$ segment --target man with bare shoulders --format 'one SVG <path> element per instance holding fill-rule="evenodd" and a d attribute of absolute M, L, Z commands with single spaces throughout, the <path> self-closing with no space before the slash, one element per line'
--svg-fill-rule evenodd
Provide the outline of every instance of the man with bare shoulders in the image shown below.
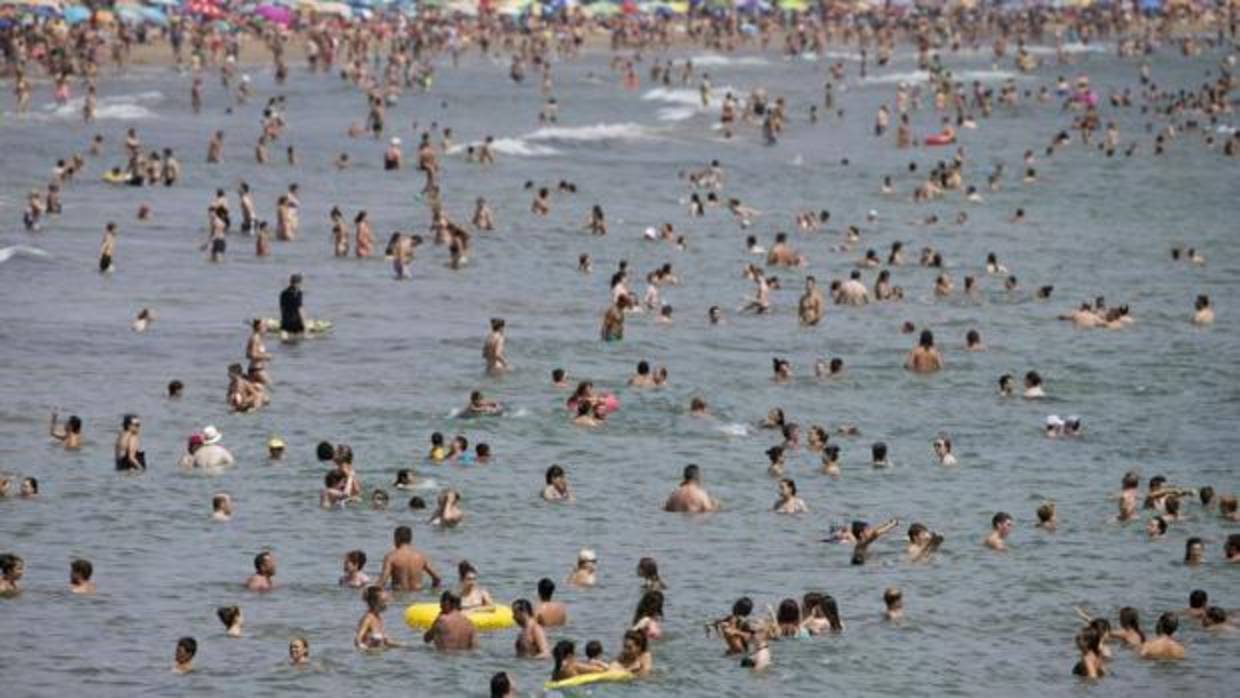
<path fill-rule="evenodd" d="M 245 584 L 247 590 L 255 592 L 268 592 L 274 588 L 273 578 L 276 572 L 276 562 L 273 554 L 265 550 L 254 558 L 255 573 L 248 578 Z"/>
<path fill-rule="evenodd" d="M 690 513 L 703 513 L 716 511 L 719 507 L 719 503 L 708 494 L 701 484 L 700 468 L 693 463 L 684 468 L 682 482 L 667 499 L 664 510 L 669 512 Z"/>
<path fill-rule="evenodd" d="M 913 373 L 926 374 L 937 372 L 943 368 L 943 360 L 941 355 L 934 345 L 933 333 L 929 330 L 922 330 L 919 340 L 919 344 L 906 357 L 905 368 Z"/>
<path fill-rule="evenodd" d="M 486 363 L 486 370 L 488 375 L 495 376 L 501 375 L 509 369 L 509 365 L 504 355 L 505 339 L 503 332 L 505 327 L 505 321 L 501 318 L 492 318 L 490 322 L 491 330 L 485 341 L 482 353 Z"/>
<path fill-rule="evenodd" d="M 539 601 L 534 610 L 535 619 L 542 627 L 556 627 L 565 625 L 567 621 L 567 607 L 561 602 L 552 600 L 556 586 L 550 578 L 542 578 L 538 584 L 538 591 Z"/>
<path fill-rule="evenodd" d="M 1178 627 L 1178 619 L 1176 614 L 1172 612 L 1165 612 L 1160 617 L 1156 626 L 1156 636 L 1142 644 L 1138 650 L 1139 656 L 1146 659 L 1165 660 L 1181 660 L 1185 658 L 1185 650 L 1182 644 L 1173 639 L 1172 636 Z"/>
<path fill-rule="evenodd" d="M 441 596 L 440 605 L 440 614 L 423 636 L 424 643 L 434 643 L 435 648 L 440 651 L 453 650 L 467 650 L 476 649 L 478 645 L 477 634 L 472 622 L 461 611 L 461 600 L 453 591 L 444 591 Z"/>
<path fill-rule="evenodd" d="M 118 230 L 115 223 L 110 222 L 106 224 L 100 248 L 99 257 L 99 272 L 106 273 L 113 270 L 113 257 L 115 252 Z"/>
<path fill-rule="evenodd" d="M 821 291 L 817 290 L 815 277 L 809 275 L 805 281 L 805 291 L 799 301 L 798 312 L 801 325 L 806 326 L 813 326 L 818 324 L 822 318 L 824 301 Z"/>
<path fill-rule="evenodd" d="M 1004 551 L 1007 549 L 1004 541 L 1009 534 L 1013 527 L 1013 521 L 1011 516 L 1004 512 L 998 512 L 992 518 L 992 532 L 984 539 L 984 545 L 989 548 L 996 551 Z"/>
<path fill-rule="evenodd" d="M 426 557 L 412 547 L 412 530 L 407 526 L 398 526 L 394 533 L 394 549 L 386 554 L 383 560 L 381 575 L 377 585 L 385 589 L 390 581 L 392 589 L 399 591 L 420 591 L 422 586 L 423 573 L 431 577 L 433 589 L 441 585 L 441 577 L 434 571 Z"/>

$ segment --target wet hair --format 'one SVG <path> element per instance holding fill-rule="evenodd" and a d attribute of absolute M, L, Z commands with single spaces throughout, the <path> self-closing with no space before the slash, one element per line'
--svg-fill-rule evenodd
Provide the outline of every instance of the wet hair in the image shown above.
<path fill-rule="evenodd" d="M 590 640 L 585 647 L 585 654 L 588 659 L 595 659 L 603 655 L 603 648 L 602 643 L 597 640 Z"/>
<path fill-rule="evenodd" d="M 1238 503 L 1240 503 L 1234 495 L 1228 495 L 1220 498 L 1219 506 L 1221 514 L 1231 514 L 1236 512 Z"/>
<path fill-rule="evenodd" d="M 697 481 L 700 477 L 700 468 L 695 464 L 690 464 L 685 466 L 682 475 L 684 481 Z"/>
<path fill-rule="evenodd" d="M 93 574 L 93 566 L 88 560 L 82 559 L 76 559 L 71 562 L 70 568 L 72 575 L 83 581 L 89 581 Z"/>
<path fill-rule="evenodd" d="M 1046 523 L 1053 519 L 1055 512 L 1055 508 L 1054 504 L 1048 502 L 1038 507 L 1036 511 L 1039 522 Z"/>
<path fill-rule="evenodd" d="M 932 348 L 934 345 L 933 333 L 927 329 L 921 332 L 919 339 L 919 345 L 924 348 Z"/>
<path fill-rule="evenodd" d="M 835 444 L 830 444 L 824 447 L 823 452 L 824 459 L 826 459 L 833 462 L 838 460 L 840 453 L 840 447 Z"/>
<path fill-rule="evenodd" d="M 1078 649 L 1084 652 L 1100 653 L 1102 636 L 1097 629 L 1091 626 L 1087 626 L 1078 632 L 1075 638 L 1075 643 Z"/>
<path fill-rule="evenodd" d="M 184 386 L 180 380 L 171 380 L 167 387 L 168 397 L 177 397 L 182 393 Z"/>
<path fill-rule="evenodd" d="M 467 560 L 462 560 L 458 565 L 458 575 L 463 580 L 468 574 L 472 573 L 477 577 L 478 572 L 474 565 Z"/>
<path fill-rule="evenodd" d="M 1139 487 L 1140 482 L 1139 477 L 1135 472 L 1129 471 L 1122 477 L 1122 487 L 1125 489 L 1134 489 Z"/>
<path fill-rule="evenodd" d="M 496 672 L 491 678 L 490 683 L 490 694 L 491 698 L 503 698 L 509 694 L 512 690 L 512 685 L 511 680 L 506 672 Z"/>
<path fill-rule="evenodd" d="M 966 334 L 966 341 L 969 346 L 972 346 L 980 343 L 980 333 L 974 329 L 970 329 Z"/>
<path fill-rule="evenodd" d="M 521 598 L 514 601 L 511 605 L 512 610 L 514 614 L 523 613 L 532 619 L 534 616 L 532 605 L 529 599 Z"/>
<path fill-rule="evenodd" d="M 192 637 L 185 636 L 179 639 L 176 644 L 176 650 L 183 651 L 187 654 L 189 659 L 193 659 L 197 651 L 197 641 Z"/>
<path fill-rule="evenodd" d="M 565 471 L 560 465 L 553 465 L 548 468 L 545 475 L 546 484 L 551 484 L 554 479 L 565 475 Z"/>
<path fill-rule="evenodd" d="M 888 449 L 886 443 L 881 441 L 873 444 L 871 448 L 872 455 L 872 459 L 876 462 L 884 461 L 887 456 Z"/>
<path fill-rule="evenodd" d="M 1026 373 L 1025 380 L 1031 387 L 1036 387 L 1042 385 L 1042 379 L 1039 373 L 1036 371 L 1031 370 Z"/>
<path fill-rule="evenodd" d="M 650 366 L 648 362 L 642 359 L 637 365 L 636 370 L 637 373 L 644 376 L 649 374 L 650 370 Z"/>
<path fill-rule="evenodd" d="M 747 596 L 744 596 L 737 599 L 732 606 L 732 615 L 738 617 L 747 617 L 752 613 L 753 607 L 753 602 L 751 598 Z"/>
<path fill-rule="evenodd" d="M 212 499 L 212 503 L 213 511 L 218 511 L 222 510 L 225 503 L 229 501 L 229 496 L 226 494 L 215 494 Z"/>
<path fill-rule="evenodd" d="M 1161 516 L 1157 516 L 1153 518 L 1153 519 L 1158 529 L 1159 534 L 1165 534 L 1168 529 L 1168 524 L 1165 518 Z"/>
<path fill-rule="evenodd" d="M 369 610 L 377 613 L 382 600 L 383 588 L 376 585 L 369 585 L 363 592 L 362 597 Z"/>
<path fill-rule="evenodd" d="M 557 678 L 561 676 L 564 660 L 573 655 L 575 651 L 575 646 L 573 642 L 569 640 L 559 640 L 553 649 L 552 654 L 554 661 L 553 678 Z"/>
<path fill-rule="evenodd" d="M 1139 640 L 1144 643 L 1146 638 L 1144 633 L 1139 626 L 1139 615 L 1137 610 L 1132 607 L 1125 607 L 1120 609 L 1119 614 L 1119 623 L 1121 628 L 1134 631 L 1138 636 Z"/>
<path fill-rule="evenodd" d="M 992 527 L 996 528 L 1003 524 L 1012 520 L 1011 516 L 1005 512 L 997 512 L 992 518 Z"/>
<path fill-rule="evenodd" d="M 425 510 L 427 505 L 425 501 L 421 496 L 413 496 L 409 501 L 409 508 L 412 510 Z"/>
<path fill-rule="evenodd" d="M 431 435 L 430 440 L 433 446 L 442 446 L 444 441 L 444 437 L 442 433 L 438 432 L 433 432 Z"/>
<path fill-rule="evenodd" d="M 240 614 L 240 607 L 235 606 L 225 606 L 217 608 L 216 615 L 226 628 L 231 628 L 235 623 Z"/>
<path fill-rule="evenodd" d="M 123 416 L 122 423 L 122 428 L 127 430 L 131 427 L 132 422 L 138 419 L 138 414 L 128 413 Z"/>
<path fill-rule="evenodd" d="M 1202 589 L 1192 590 L 1189 596 L 1189 607 L 1195 609 L 1204 609 L 1208 602 L 1208 593 Z"/>
<path fill-rule="evenodd" d="M 1178 627 L 1178 616 L 1173 612 L 1164 612 L 1159 618 L 1156 625 L 1156 634 L 1170 636 L 1174 634 Z"/>
<path fill-rule="evenodd" d="M 1157 475 L 1150 478 L 1149 483 L 1149 489 L 1152 490 L 1160 488 L 1167 483 L 1167 479 L 1165 476 Z"/>
<path fill-rule="evenodd" d="M 801 610 L 796 600 L 790 598 L 786 598 L 780 602 L 777 612 L 776 617 L 778 624 L 795 624 L 799 625 L 801 621 Z"/>
<path fill-rule="evenodd" d="M 268 551 L 263 551 L 256 555 L 253 560 L 254 567 L 257 572 L 261 571 L 263 561 L 271 556 L 271 553 Z"/>
<path fill-rule="evenodd" d="M 410 527 L 402 525 L 397 527 L 394 531 L 394 542 L 398 545 L 408 544 L 412 542 L 412 531 Z"/>
<path fill-rule="evenodd" d="M 1199 496 L 1202 507 L 1209 507 L 1214 499 L 1215 491 L 1213 487 L 1209 486 L 1203 486 L 1199 491 Z"/>
<path fill-rule="evenodd" d="M 1224 554 L 1229 558 L 1234 555 L 1240 555 L 1240 534 L 1230 534 L 1224 544 Z"/>
<path fill-rule="evenodd" d="M 883 600 L 889 609 L 898 604 L 902 601 L 902 593 L 897 587 L 888 587 L 883 594 Z"/>
<path fill-rule="evenodd" d="M 1185 547 L 1185 562 L 1189 562 L 1191 559 L 1192 550 L 1194 546 L 1204 546 L 1203 540 L 1199 537 L 1191 537 L 1186 540 Z"/>
<path fill-rule="evenodd" d="M 868 526 L 867 522 L 860 520 L 855 520 L 851 522 L 850 529 L 853 536 L 860 539 L 862 535 Z"/>
<path fill-rule="evenodd" d="M 822 597 L 821 607 L 825 616 L 828 621 L 833 632 L 839 632 L 843 630 L 843 625 L 840 618 L 837 603 L 833 597 L 829 594 L 823 594 Z"/>
<path fill-rule="evenodd" d="M 0 574 L 6 577 L 10 575 L 19 565 L 24 563 L 21 557 L 13 554 L 6 553 L 0 555 Z"/>
<path fill-rule="evenodd" d="M 1203 627 L 1210 627 L 1227 623 L 1227 611 L 1221 607 L 1217 606 L 1211 606 L 1206 611 L 1203 620 Z"/>
<path fill-rule="evenodd" d="M 633 622 L 635 624 L 643 618 L 662 618 L 663 614 L 663 608 L 664 596 L 662 592 L 657 590 L 652 590 L 644 593 L 636 606 Z"/>
<path fill-rule="evenodd" d="M 446 590 L 440 595 L 440 602 L 441 608 L 446 607 L 450 610 L 459 610 L 461 607 L 461 601 L 459 596 L 454 591 Z"/>
<path fill-rule="evenodd" d="M 316 457 L 320 462 L 324 462 L 333 460 L 335 456 L 335 450 L 331 443 L 326 441 L 321 441 L 316 447 Z"/>
<path fill-rule="evenodd" d="M 351 562 L 359 572 L 364 567 L 367 561 L 367 557 L 364 551 L 358 549 L 347 552 L 345 557 L 347 561 Z"/>
<path fill-rule="evenodd" d="M 915 522 L 909 526 L 907 533 L 908 539 L 914 543 L 921 533 L 928 531 L 928 529 L 923 523 Z"/>
<path fill-rule="evenodd" d="M 565 376 L 565 370 L 562 368 L 557 368 L 552 370 L 551 375 L 553 381 L 558 382 L 562 381 Z"/>
<path fill-rule="evenodd" d="M 545 602 L 550 601 L 556 588 L 555 582 L 548 578 L 543 578 L 538 582 L 537 589 L 538 595 L 541 601 Z"/>
<path fill-rule="evenodd" d="M 782 458 L 784 450 L 782 446 L 773 446 L 765 452 L 772 464 L 773 465 L 779 462 Z"/>
<path fill-rule="evenodd" d="M 1165 499 L 1164 506 L 1166 514 L 1173 517 L 1178 517 L 1180 510 L 1180 500 L 1178 496 L 1170 496 Z"/>
<path fill-rule="evenodd" d="M 638 575 L 644 579 L 656 582 L 662 585 L 662 581 L 660 577 L 657 562 L 653 557 L 642 557 L 639 561 L 637 567 Z"/>
<path fill-rule="evenodd" d="M 792 496 L 796 496 L 797 492 L 797 488 L 794 480 L 788 478 L 784 478 L 779 481 L 788 487 L 789 491 Z"/>

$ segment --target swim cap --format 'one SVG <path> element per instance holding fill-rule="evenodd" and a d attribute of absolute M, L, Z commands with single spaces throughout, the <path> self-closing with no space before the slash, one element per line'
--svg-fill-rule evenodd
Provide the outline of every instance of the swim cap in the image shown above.
<path fill-rule="evenodd" d="M 280 437 L 276 436 L 272 436 L 267 443 L 267 447 L 269 450 L 278 449 L 286 449 L 286 444 Z"/>

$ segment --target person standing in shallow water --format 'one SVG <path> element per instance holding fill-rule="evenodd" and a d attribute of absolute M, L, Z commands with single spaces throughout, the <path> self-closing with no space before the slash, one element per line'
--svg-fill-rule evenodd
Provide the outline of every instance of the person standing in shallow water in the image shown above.
<path fill-rule="evenodd" d="M 280 326 L 281 332 L 291 336 L 300 336 L 306 331 L 302 304 L 302 293 L 301 288 L 302 276 L 294 273 L 290 278 L 289 285 L 280 295 L 281 322 Z"/>
<path fill-rule="evenodd" d="M 488 375 L 499 376 L 511 369 L 504 354 L 505 344 L 504 330 L 506 325 L 505 320 L 501 318 L 492 318 L 490 322 L 491 330 L 484 343 L 482 354 L 486 364 L 486 371 Z"/>
<path fill-rule="evenodd" d="M 931 330 L 922 330 L 918 345 L 908 353 L 905 363 L 905 368 L 913 373 L 926 374 L 937 372 L 943 368 L 943 360 L 941 355 L 934 344 L 934 338 Z"/>

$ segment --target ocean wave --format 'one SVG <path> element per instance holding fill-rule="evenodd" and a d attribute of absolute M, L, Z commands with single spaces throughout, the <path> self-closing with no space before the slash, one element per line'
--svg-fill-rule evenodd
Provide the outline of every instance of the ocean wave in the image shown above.
<path fill-rule="evenodd" d="M 99 98 L 96 107 L 95 119 L 100 120 L 134 120 L 156 118 L 157 114 L 143 105 L 156 103 L 164 100 L 164 94 L 159 91 L 148 91 L 139 93 Z M 61 105 L 53 105 L 46 108 L 51 110 L 51 117 L 62 119 L 74 119 L 81 118 L 85 97 L 76 97 Z"/>
<path fill-rule="evenodd" d="M 522 137 L 526 141 L 591 142 L 613 140 L 644 140 L 654 138 L 655 134 L 650 128 L 634 123 L 600 123 L 595 125 L 571 127 L 544 127 Z"/>
<path fill-rule="evenodd" d="M 742 437 L 749 435 L 749 429 L 748 425 L 741 423 L 730 423 L 715 426 L 716 430 L 728 436 Z"/>
<path fill-rule="evenodd" d="M 610 141 L 630 141 L 651 139 L 657 137 L 653 129 L 634 123 L 600 123 L 595 125 L 569 127 L 563 126 L 542 127 L 530 133 L 517 137 L 496 138 L 492 143 L 492 148 L 495 152 L 507 155 L 522 157 L 544 157 L 558 155 L 561 151 L 545 143 L 571 144 Z M 464 144 L 456 144 L 448 152 L 453 155 L 463 153 L 468 146 Z M 481 141 L 468 144 L 476 147 L 481 146 Z"/>
<path fill-rule="evenodd" d="M 41 249 L 24 245 L 14 245 L 0 248 L 0 265 L 16 257 L 41 258 L 49 258 L 50 254 Z"/>
<path fill-rule="evenodd" d="M 643 94 L 641 98 L 644 101 L 661 103 L 667 105 L 657 110 L 656 117 L 661 121 L 670 122 L 687 120 L 699 114 L 719 112 L 723 96 L 729 92 L 738 95 L 738 91 L 731 86 L 712 87 L 712 98 L 709 107 L 702 107 L 699 89 L 656 87 Z"/>
<path fill-rule="evenodd" d="M 770 63 L 767 59 L 754 56 L 730 57 L 717 54 L 702 54 L 690 58 L 695 67 L 733 67 L 764 66 Z"/>
<path fill-rule="evenodd" d="M 1066 53 L 1107 53 L 1107 49 L 1104 45 L 1090 44 L 1085 44 L 1078 42 L 1065 43 L 1062 50 Z M 1057 55 L 1057 49 L 1053 46 L 1026 46 L 1025 49 L 1028 53 L 1035 55 Z"/>
<path fill-rule="evenodd" d="M 969 83 L 974 81 L 985 82 L 998 82 L 1010 79 L 1018 79 L 1028 77 L 1012 71 L 998 70 L 963 70 L 950 72 L 953 82 Z M 916 70 L 917 71 L 900 72 L 868 77 L 860 82 L 864 85 L 878 85 L 908 83 L 922 83 L 930 80 L 931 75 L 928 71 Z"/>

